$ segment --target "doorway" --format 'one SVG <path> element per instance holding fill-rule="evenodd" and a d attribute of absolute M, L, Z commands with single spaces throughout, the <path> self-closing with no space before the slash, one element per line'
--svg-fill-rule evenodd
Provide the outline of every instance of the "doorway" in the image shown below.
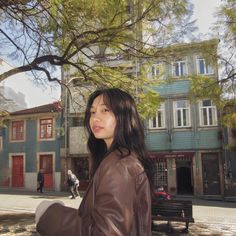
<path fill-rule="evenodd" d="M 24 175 L 23 156 L 21 155 L 15 155 L 13 156 L 12 157 L 12 187 L 24 187 Z"/>
<path fill-rule="evenodd" d="M 188 195 L 192 195 L 193 193 L 192 173 L 192 162 L 190 161 L 176 160 L 176 167 L 177 185 L 177 194 Z"/>
<path fill-rule="evenodd" d="M 73 159 L 73 163 L 75 172 L 74 172 L 78 178 L 80 182 L 79 186 L 79 190 L 82 191 L 86 190 L 89 182 L 89 164 L 88 157 L 78 157 Z"/>
<path fill-rule="evenodd" d="M 39 155 L 39 169 L 43 169 L 44 171 L 44 187 L 47 189 L 52 189 L 53 187 L 53 156 L 54 155 L 50 154 Z"/>
<path fill-rule="evenodd" d="M 202 156 L 202 160 L 203 180 L 203 186 L 204 194 L 207 195 L 219 195 L 220 193 L 220 182 L 219 163 L 218 154 L 216 153 L 203 153 Z"/>

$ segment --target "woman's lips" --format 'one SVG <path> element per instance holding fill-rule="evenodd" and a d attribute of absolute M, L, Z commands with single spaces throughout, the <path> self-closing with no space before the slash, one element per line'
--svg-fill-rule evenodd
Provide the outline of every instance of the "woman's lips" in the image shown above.
<path fill-rule="evenodd" d="M 93 126 L 92 129 L 94 133 L 96 133 L 102 130 L 103 128 L 100 126 Z"/>

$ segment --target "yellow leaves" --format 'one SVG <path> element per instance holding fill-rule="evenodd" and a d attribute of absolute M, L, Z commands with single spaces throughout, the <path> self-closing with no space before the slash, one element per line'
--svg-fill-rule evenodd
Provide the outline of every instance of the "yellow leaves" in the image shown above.
<path fill-rule="evenodd" d="M 236 126 L 236 110 L 235 113 L 224 115 L 222 119 L 222 125 L 232 128 L 235 128 Z"/>
<path fill-rule="evenodd" d="M 159 107 L 161 99 L 158 93 L 152 89 L 153 87 L 148 81 L 146 77 L 140 76 L 137 78 L 133 77 L 129 77 L 126 72 L 122 73 L 122 68 L 114 68 L 98 65 L 92 68 L 89 74 L 89 79 L 88 83 L 93 86 L 98 87 L 106 87 L 110 88 L 114 87 L 119 88 L 128 92 L 133 96 L 136 102 L 140 115 L 143 119 L 155 116 L 157 108 Z"/>
<path fill-rule="evenodd" d="M 139 100 L 137 104 L 138 110 L 140 114 L 140 115 L 143 119 L 152 117 L 156 116 L 156 112 L 158 107 L 160 106 L 161 100 L 161 99 L 158 93 L 157 92 L 146 87 L 140 94 L 139 92 L 139 96 L 138 98 Z"/>
<path fill-rule="evenodd" d="M 126 87 L 126 86 L 130 87 L 132 83 L 131 82 L 130 78 L 120 70 L 115 68 L 112 68 L 104 66 L 96 65 L 98 66 L 94 66 L 91 71 L 90 76 L 95 84 L 100 84 L 101 86 L 108 87 Z"/>
<path fill-rule="evenodd" d="M 220 86 L 215 78 L 211 78 L 207 76 L 193 76 L 191 79 L 191 89 L 190 98 L 192 101 L 196 101 L 202 99 L 209 99 L 213 101 L 214 105 L 216 105 L 219 112 L 220 110 L 222 114 L 223 114 L 220 121 L 222 125 L 228 127 L 232 127 L 230 128 L 236 127 L 236 106 L 235 102 L 231 101 L 230 100 L 226 98 L 222 98 L 222 90 Z"/>
<path fill-rule="evenodd" d="M 224 16 L 224 24 L 228 27 L 230 32 L 234 35 L 236 34 L 236 23 L 235 25 L 236 17 L 236 12 L 235 10 L 236 4 L 235 0 L 227 0 L 221 7 L 219 11 L 219 14 Z"/>
<path fill-rule="evenodd" d="M 222 93 L 221 88 L 218 83 L 218 81 L 214 78 L 213 78 L 206 76 L 193 76 L 190 78 L 191 82 L 191 89 L 190 96 L 191 100 L 195 100 L 207 98 L 213 100 L 214 104 L 220 106 L 222 105 L 221 95 Z"/>
<path fill-rule="evenodd" d="M 5 127 L 5 122 L 9 117 L 9 113 L 6 111 L 0 111 L 0 128 L 3 127 Z"/>

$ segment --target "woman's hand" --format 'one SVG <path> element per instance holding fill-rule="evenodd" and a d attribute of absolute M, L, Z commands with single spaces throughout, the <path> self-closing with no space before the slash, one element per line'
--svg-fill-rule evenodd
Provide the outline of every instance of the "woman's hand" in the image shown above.
<path fill-rule="evenodd" d="M 56 200 L 51 201 L 45 200 L 41 202 L 37 207 L 35 213 L 35 221 L 37 226 L 37 222 L 38 223 L 40 218 L 45 212 L 48 208 L 50 206 L 56 203 L 58 203 L 62 205 L 64 205 L 64 203 L 62 201 Z"/>

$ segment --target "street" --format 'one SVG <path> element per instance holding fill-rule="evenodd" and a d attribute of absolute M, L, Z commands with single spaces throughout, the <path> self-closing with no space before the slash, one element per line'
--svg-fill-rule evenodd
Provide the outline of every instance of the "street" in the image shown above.
<path fill-rule="evenodd" d="M 63 201 L 66 205 L 74 208 L 78 208 L 82 198 L 78 197 L 75 199 L 69 199 L 69 193 L 61 192 L 48 192 L 41 194 L 35 192 L 17 191 L 5 189 L 0 189 L 0 235 L 8 236 L 13 235 L 20 235 L 24 236 L 31 235 L 31 236 L 36 235 L 34 220 L 34 213 L 37 206 L 42 200 L 55 200 L 55 199 Z M 195 220 L 195 223 L 190 223 L 189 228 L 189 234 L 184 234 L 180 232 L 184 228 L 185 224 L 183 223 L 172 222 L 172 233 L 166 233 L 166 222 L 156 222 L 155 232 L 153 232 L 153 236 L 162 235 L 197 235 L 201 236 L 208 235 L 213 235 L 217 236 L 221 235 L 225 236 L 236 236 L 236 202 L 213 201 L 196 199 L 192 199 L 193 203 L 193 216 Z"/>

